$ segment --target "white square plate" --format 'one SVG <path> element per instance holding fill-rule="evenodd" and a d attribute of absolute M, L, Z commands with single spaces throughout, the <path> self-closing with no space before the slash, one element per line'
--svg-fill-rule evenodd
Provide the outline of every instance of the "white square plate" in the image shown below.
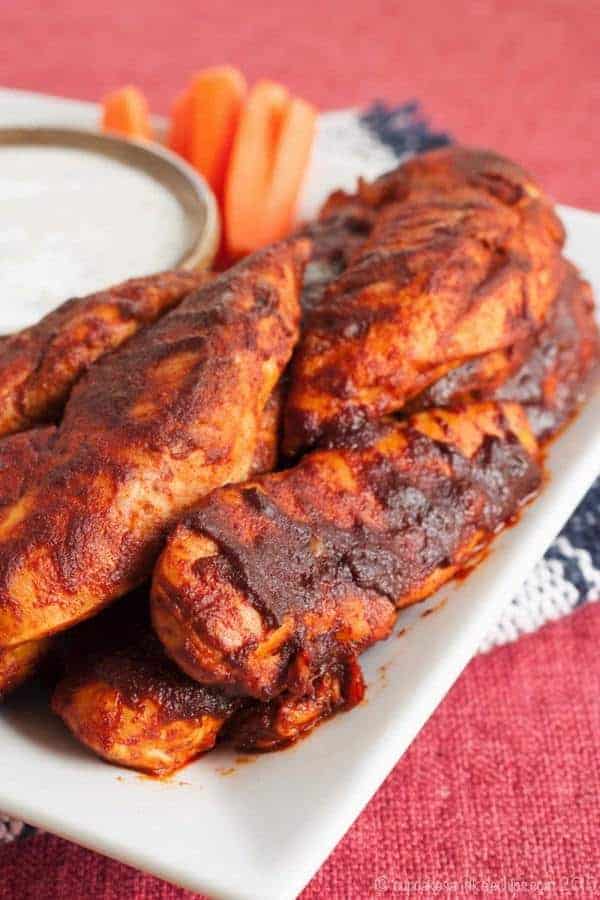
<path fill-rule="evenodd" d="M 599 473 L 600 397 L 597 393 L 575 422 L 553 446 L 548 459 L 550 478 L 539 499 L 524 512 L 521 522 L 499 537 L 486 560 L 465 582 L 444 588 L 436 597 L 399 617 L 398 630 L 408 628 L 400 641 L 394 636 L 371 650 L 362 658 L 369 687 L 368 702 L 320 727 L 310 738 L 282 753 L 256 757 L 251 764 L 244 764 L 222 749 L 191 765 L 171 781 L 159 782 L 104 764 L 79 746 L 33 691 L 9 700 L 0 713 L 0 809 L 78 843 L 196 891 L 218 897 L 286 900 L 295 896 L 310 879 L 390 771 L 474 653 L 499 614 Z M 569 254 L 591 280 L 600 297 L 600 216 L 564 207 L 561 211 L 569 234 Z M 65 105 L 73 124 L 90 121 L 90 109 L 81 104 Z M 422 612 L 444 600 L 434 615 L 423 618 Z M 78 120 L 75 107 L 83 111 Z"/>

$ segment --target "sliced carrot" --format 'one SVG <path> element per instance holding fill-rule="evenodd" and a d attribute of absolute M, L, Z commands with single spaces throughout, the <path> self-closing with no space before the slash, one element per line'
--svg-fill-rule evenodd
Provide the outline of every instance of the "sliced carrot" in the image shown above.
<path fill-rule="evenodd" d="M 175 100 L 172 107 L 170 125 L 167 141 L 168 146 L 176 153 L 185 158 L 189 158 L 190 132 L 191 95 L 189 89 L 180 94 Z"/>
<path fill-rule="evenodd" d="M 189 159 L 192 164 L 206 179 L 219 199 L 222 197 L 226 172 L 247 88 L 245 79 L 240 71 L 230 66 L 218 66 L 201 71 L 193 80 L 190 90 L 190 130 Z"/>
<path fill-rule="evenodd" d="M 152 135 L 147 99 L 138 89 L 132 86 L 127 86 L 104 96 L 102 103 L 102 131 L 114 132 L 135 139 L 149 139 Z"/>
<path fill-rule="evenodd" d="M 293 98 L 288 106 L 282 123 L 269 184 L 264 201 L 261 217 L 260 242 L 264 245 L 282 238 L 289 231 L 304 176 L 308 165 L 315 132 L 317 114 L 315 108 L 304 100 Z"/>
<path fill-rule="evenodd" d="M 260 247 L 261 213 L 276 158 L 276 149 L 289 98 L 288 92 L 282 86 L 270 81 L 260 81 L 253 89 L 242 112 L 232 151 L 225 184 L 224 199 L 225 232 L 228 251 L 234 259 Z"/>

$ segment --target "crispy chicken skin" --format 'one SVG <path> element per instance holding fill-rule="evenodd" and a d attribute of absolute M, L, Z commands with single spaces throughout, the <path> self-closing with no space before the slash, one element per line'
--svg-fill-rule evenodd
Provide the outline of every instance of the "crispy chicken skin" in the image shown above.
<path fill-rule="evenodd" d="M 514 405 L 480 404 L 455 413 L 441 410 L 418 414 L 405 422 L 384 421 L 365 428 L 354 444 L 308 454 L 294 468 L 212 492 L 170 535 L 154 571 L 151 604 L 154 626 L 168 653 L 189 675 L 204 684 L 218 686 L 231 695 L 244 695 L 267 701 L 287 690 L 296 695 L 306 694 L 312 681 L 339 659 L 358 653 L 390 633 L 397 609 L 429 595 L 471 559 L 539 486 L 540 476 L 536 444 L 521 408 Z"/>
<path fill-rule="evenodd" d="M 0 507 L 15 501 L 20 495 L 36 470 L 42 454 L 47 452 L 53 441 L 56 431 L 53 426 L 47 426 L 0 439 Z M 0 649 L 0 700 L 33 674 L 39 663 L 45 656 L 49 647 L 49 641 L 41 640 L 28 642 L 9 649 Z"/>
<path fill-rule="evenodd" d="M 160 321 L 93 366 L 74 389 L 54 443 L 36 479 L 15 504 L 0 509 L 0 646 L 11 646 L 65 628 L 89 616 L 148 577 L 165 532 L 179 517 L 213 487 L 247 478 L 256 449 L 264 408 L 290 357 L 298 335 L 300 274 L 309 249 L 308 241 L 298 240 L 277 245 L 249 258 L 191 296 Z"/>
<path fill-rule="evenodd" d="M 472 359 L 448 373 L 408 404 L 407 412 L 434 407 L 456 408 L 469 402 L 493 399 L 521 403 L 526 411 L 534 433 L 540 442 L 551 438 L 565 423 L 584 400 L 597 379 L 600 359 L 600 339 L 594 316 L 593 300 L 589 284 L 581 279 L 574 267 L 567 263 L 565 278 L 542 329 L 531 338 L 514 346 Z"/>
<path fill-rule="evenodd" d="M 563 268 L 560 252 L 564 239 L 563 229 L 550 204 L 527 175 L 515 165 L 492 154 L 452 147 L 413 160 L 373 185 L 362 185 L 357 199 L 376 210 L 376 220 L 368 239 L 360 245 L 344 272 L 324 289 L 304 318 L 302 337 L 294 358 L 286 415 L 284 450 L 289 454 L 318 443 L 327 433 L 360 429 L 365 420 L 398 410 L 412 397 L 466 358 L 510 346 L 539 328 L 557 291 Z M 335 203 L 324 211 L 334 213 Z"/>
<path fill-rule="evenodd" d="M 0 344 L 0 435 L 23 430 L 37 423 L 51 421 L 59 416 L 73 386 L 84 372 L 105 353 L 121 345 L 144 326 L 153 322 L 208 279 L 208 274 L 180 271 L 170 271 L 151 276 L 130 280 L 104 291 L 86 297 L 70 299 L 33 326 L 6 338 Z"/>

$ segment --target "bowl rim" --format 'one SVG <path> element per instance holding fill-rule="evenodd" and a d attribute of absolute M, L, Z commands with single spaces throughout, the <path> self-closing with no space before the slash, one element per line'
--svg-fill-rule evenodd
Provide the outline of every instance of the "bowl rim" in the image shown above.
<path fill-rule="evenodd" d="M 190 234 L 189 241 L 174 267 L 188 270 L 209 268 L 213 261 L 219 248 L 221 229 L 219 210 L 215 195 L 203 177 L 184 160 L 168 149 L 153 141 L 124 138 L 115 134 L 77 128 L 48 126 L 9 126 L 0 128 L 0 147 L 17 146 L 30 146 L 61 147 L 102 155 L 144 172 L 158 182 L 174 196 L 184 212 Z"/>

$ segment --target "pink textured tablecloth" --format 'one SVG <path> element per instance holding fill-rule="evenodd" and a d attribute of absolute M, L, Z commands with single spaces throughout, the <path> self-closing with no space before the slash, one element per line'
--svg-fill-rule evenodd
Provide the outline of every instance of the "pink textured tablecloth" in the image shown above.
<path fill-rule="evenodd" d="M 526 163 L 560 201 L 600 209 L 600 3 L 557 0 L 401 3 L 388 0 L 307 3 L 257 2 L 230 4 L 123 0 L 47 0 L 43 3 L 5 1 L 0 7 L 4 85 L 92 99 L 124 81 L 142 85 L 157 112 L 163 112 L 192 69 L 223 61 L 238 63 L 251 79 L 264 75 L 280 79 L 324 108 L 369 102 L 377 96 L 395 102 L 418 96 L 436 126 L 449 130 L 463 142 L 492 146 Z M 600 606 L 594 605 L 513 645 L 476 659 L 304 894 L 305 898 L 361 898 L 380 896 L 600 896 Z M 183 898 L 191 895 L 45 834 L 0 849 L 0 898 Z"/>

